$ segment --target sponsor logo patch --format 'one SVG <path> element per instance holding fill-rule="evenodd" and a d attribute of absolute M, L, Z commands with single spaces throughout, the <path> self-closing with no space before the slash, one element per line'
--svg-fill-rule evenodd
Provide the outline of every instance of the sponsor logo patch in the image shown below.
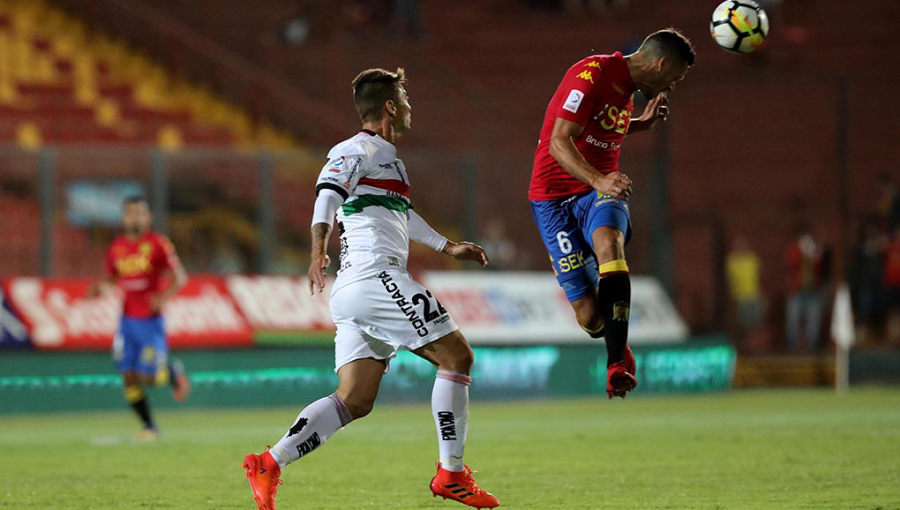
<path fill-rule="evenodd" d="M 629 302 L 622 301 L 616 302 L 613 306 L 613 321 L 627 322 L 629 321 L 630 309 Z"/>
<path fill-rule="evenodd" d="M 322 443 L 321 439 L 318 433 L 314 432 L 309 438 L 298 445 L 297 446 L 298 453 L 301 458 L 314 450 L 319 447 Z"/>
<path fill-rule="evenodd" d="M 576 89 L 572 89 L 570 92 L 568 97 L 563 105 L 563 109 L 571 112 L 576 113 L 583 99 L 584 95 L 582 91 Z"/>
<path fill-rule="evenodd" d="M 308 423 L 308 419 L 301 417 L 297 421 L 289 430 L 288 437 L 290 437 L 301 432 L 305 427 Z"/>
<path fill-rule="evenodd" d="M 425 338 L 428 334 L 428 330 L 423 319 L 418 313 L 414 307 L 416 303 L 415 295 L 411 303 L 400 291 L 399 287 L 390 275 L 386 272 L 380 272 L 377 276 L 381 281 L 386 291 L 395 302 L 400 310 L 406 317 L 419 336 Z"/>
<path fill-rule="evenodd" d="M 453 412 L 445 411 L 438 412 L 439 426 L 441 433 L 441 439 L 445 441 L 457 441 L 456 422 L 455 417 Z"/>

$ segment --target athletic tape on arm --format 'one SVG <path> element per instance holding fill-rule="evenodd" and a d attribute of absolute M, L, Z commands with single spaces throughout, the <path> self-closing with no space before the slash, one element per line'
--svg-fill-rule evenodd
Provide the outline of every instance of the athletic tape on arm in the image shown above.
<path fill-rule="evenodd" d="M 343 198 L 335 191 L 328 189 L 323 189 L 319 191 L 314 207 L 312 221 L 312 225 L 319 223 L 325 223 L 329 225 L 333 224 L 334 219 L 338 208 L 343 202 Z"/>
<path fill-rule="evenodd" d="M 409 209 L 408 230 L 410 239 L 419 243 L 430 247 L 436 251 L 441 251 L 449 240 L 437 232 L 422 218 L 414 210 Z"/>

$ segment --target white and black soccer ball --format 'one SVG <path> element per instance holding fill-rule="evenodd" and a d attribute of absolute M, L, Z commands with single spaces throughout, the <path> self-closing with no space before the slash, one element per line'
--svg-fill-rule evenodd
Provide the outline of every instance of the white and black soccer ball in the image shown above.
<path fill-rule="evenodd" d="M 710 25 L 710 31 L 714 41 L 722 48 L 728 51 L 736 53 L 748 53 L 753 51 L 762 44 L 769 32 L 769 21 L 766 13 L 758 4 L 751 0 L 725 0 L 714 11 Z"/>

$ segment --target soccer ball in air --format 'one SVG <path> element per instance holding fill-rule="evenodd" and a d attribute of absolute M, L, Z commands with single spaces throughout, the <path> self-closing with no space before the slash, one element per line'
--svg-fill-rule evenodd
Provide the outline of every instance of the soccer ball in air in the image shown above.
<path fill-rule="evenodd" d="M 769 22 L 766 13 L 758 4 L 751 0 L 728 0 L 721 3 L 714 11 L 710 25 L 710 31 L 714 41 L 725 50 L 736 53 L 748 53 L 753 51 L 762 44 L 769 31 Z"/>

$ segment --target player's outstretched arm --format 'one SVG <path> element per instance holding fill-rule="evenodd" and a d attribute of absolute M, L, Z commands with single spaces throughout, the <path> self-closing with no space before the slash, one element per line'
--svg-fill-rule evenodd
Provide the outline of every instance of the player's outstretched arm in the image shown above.
<path fill-rule="evenodd" d="M 458 260 L 466 260 L 478 262 L 483 267 L 487 267 L 489 263 L 488 256 L 482 247 L 470 242 L 464 242 L 455 243 L 451 241 L 447 241 L 447 243 L 443 249 L 442 252 Z"/>
<path fill-rule="evenodd" d="M 150 308 L 152 312 L 156 313 L 161 311 L 164 304 L 176 294 L 181 289 L 185 286 L 188 280 L 188 276 L 183 266 L 179 263 L 163 271 L 163 279 L 170 282 L 167 288 L 161 293 L 154 295 L 150 298 Z"/>
<path fill-rule="evenodd" d="M 632 119 L 628 128 L 627 134 L 632 134 L 650 129 L 657 120 L 665 121 L 668 116 L 667 95 L 664 91 L 649 101 L 640 117 L 636 119 Z"/>
<path fill-rule="evenodd" d="M 308 271 L 309 287 L 312 296 L 318 288 L 318 292 L 323 292 L 325 285 L 325 271 L 330 264 L 330 259 L 326 252 L 328 243 L 337 209 L 343 202 L 343 197 L 331 189 L 320 189 L 315 203 L 311 229 L 311 259 Z"/>
<path fill-rule="evenodd" d="M 324 291 L 325 283 L 325 271 L 330 264 L 330 259 L 326 252 L 326 246 L 332 230 L 332 225 L 324 223 L 317 223 L 311 226 L 312 239 L 311 256 L 311 260 L 308 272 L 309 283 L 309 287 L 311 295 L 315 293 L 316 289 L 320 292 Z"/>
<path fill-rule="evenodd" d="M 424 245 L 448 255 L 458 260 L 469 260 L 477 262 L 484 267 L 488 266 L 489 261 L 486 253 L 480 246 L 466 242 L 454 243 L 434 230 L 425 220 L 410 208 L 409 212 L 408 229 L 410 239 Z"/>
<path fill-rule="evenodd" d="M 628 200 L 632 191 L 632 181 L 625 175 L 618 172 L 603 174 L 597 171 L 584 157 L 576 147 L 574 141 L 582 134 L 584 127 L 577 123 L 561 118 L 557 118 L 554 125 L 549 146 L 549 153 L 567 172 L 577 179 L 589 185 L 601 193 L 623 200 Z"/>
<path fill-rule="evenodd" d="M 100 296 L 111 290 L 115 285 L 116 281 L 116 277 L 112 276 L 108 276 L 94 283 L 90 286 L 85 297 L 92 299 Z"/>

